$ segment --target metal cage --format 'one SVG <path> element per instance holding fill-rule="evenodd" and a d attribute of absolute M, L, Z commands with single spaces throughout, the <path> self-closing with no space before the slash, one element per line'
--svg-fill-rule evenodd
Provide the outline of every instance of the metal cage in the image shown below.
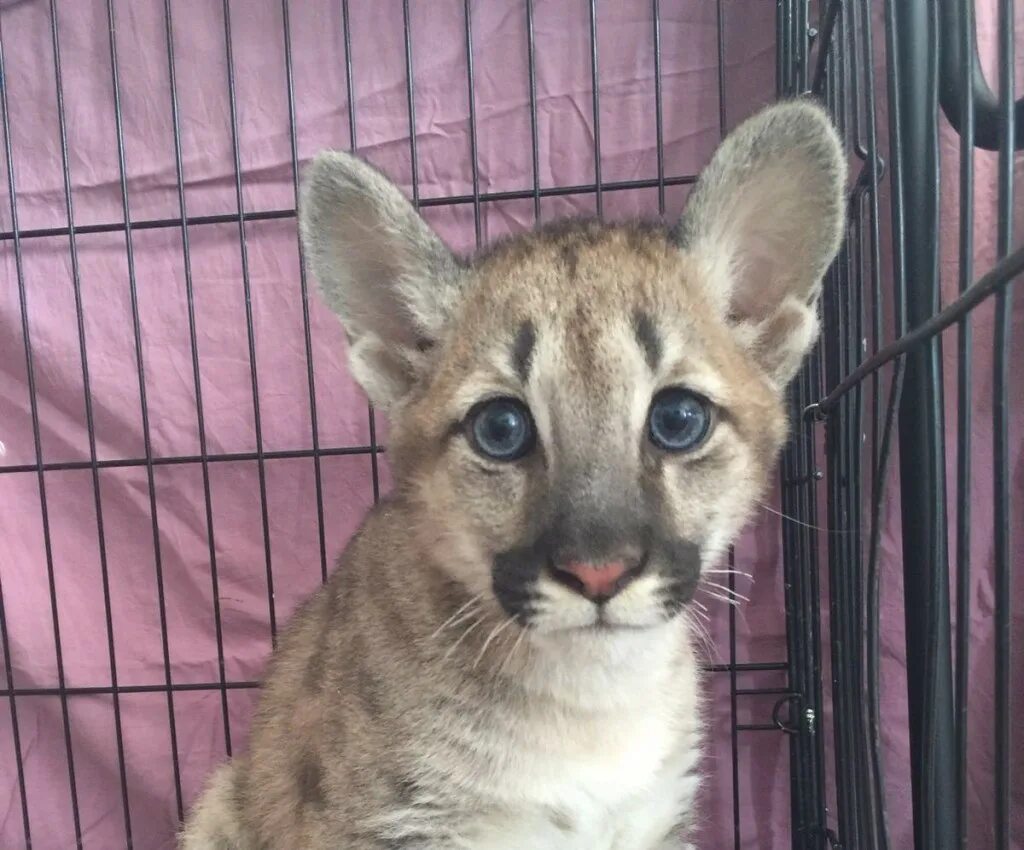
<path fill-rule="evenodd" d="M 791 824 L 785 843 L 795 848 L 885 848 L 896 824 L 887 808 L 894 766 L 883 764 L 881 730 L 896 725 L 909 742 L 914 844 L 919 848 L 1009 848 L 1024 840 L 1020 787 L 1013 789 L 1013 659 L 1012 547 L 1011 402 L 1011 281 L 1024 270 L 1024 248 L 1014 244 L 1014 156 L 1024 143 L 1024 108 L 1014 93 L 1014 0 L 992 0 L 998 7 L 998 87 L 994 95 L 980 68 L 971 0 L 776 0 L 776 94 L 819 97 L 833 113 L 854 162 L 847 241 L 826 280 L 822 342 L 791 390 L 792 437 L 780 473 L 787 657 L 749 662 L 737 657 L 737 611 L 727 610 L 727 660 L 706 669 L 726 682 L 732 783 L 732 846 L 754 846 L 741 825 L 741 735 L 776 734 L 788 739 Z M 234 203 L 217 212 L 196 214 L 188 210 L 176 79 L 186 58 L 175 51 L 174 29 L 184 26 L 172 0 L 160 0 L 175 164 L 176 215 L 133 218 L 123 128 L 122 94 L 132 84 L 118 57 L 118 17 L 124 6 L 105 0 L 105 44 L 113 96 L 121 207 L 116 221 L 76 223 L 58 1 L 48 0 L 49 42 L 38 46 L 54 70 L 65 221 L 60 227 L 19 228 L 19 179 L 12 150 L 12 127 L 21 117 L 10 109 L 4 65 L 4 23 L 23 2 L 0 2 L 0 95 L 9 224 L 0 235 L 0 251 L 15 269 L 14 294 L 30 406 L 34 458 L 0 466 L 0 476 L 32 476 L 38 494 L 46 580 L 56 662 L 53 683 L 21 685 L 0 561 L 0 645 L 4 660 L 1 694 L 14 759 L 0 770 L 15 774 L 23 847 L 33 846 L 31 749 L 25 737 L 25 701 L 39 698 L 58 702 L 75 845 L 89 847 L 80 811 L 70 703 L 89 696 L 109 697 L 118 772 L 105 792 L 123 820 L 123 846 L 147 846 L 135 836 L 122 731 L 122 701 L 140 693 L 161 697 L 169 731 L 175 811 L 184 809 L 175 701 L 191 691 L 219 696 L 227 753 L 231 752 L 230 694 L 258 687 L 257 681 L 233 678 L 226 666 L 210 474 L 219 464 L 246 463 L 256 467 L 270 632 L 277 632 L 266 465 L 291 458 L 312 464 L 321 576 L 329 567 L 322 464 L 331 457 L 366 457 L 374 502 L 383 489 L 377 458 L 384 450 L 371 408 L 365 445 L 329 445 L 319 433 L 306 278 L 301 274 L 302 330 L 310 413 L 310 445 L 279 450 L 264 446 L 247 240 L 255 223 L 294 220 L 294 206 L 248 211 L 243 191 L 231 22 L 244 8 L 224 0 L 222 43 L 230 104 Z M 417 184 L 417 133 L 408 136 L 414 202 L 419 206 L 470 209 L 477 244 L 483 239 L 481 209 L 499 201 L 530 201 L 538 219 L 543 199 L 590 195 L 600 216 L 607 194 L 641 188 L 656 191 L 657 212 L 665 213 L 667 190 L 692 184 L 693 174 L 666 174 L 662 135 L 662 17 L 669 0 L 651 2 L 658 171 L 639 180 L 602 180 L 598 39 L 602 6 L 590 0 L 579 24 L 589 32 L 595 173 L 588 184 L 543 186 L 539 175 L 534 0 L 515 7 L 526 23 L 533 185 L 506 191 L 483 191 L 477 168 L 477 118 L 474 94 L 474 4 L 465 0 L 460 25 L 466 57 L 472 179 L 469 194 L 422 197 Z M 220 453 L 207 446 L 189 241 L 203 226 L 236 228 L 256 450 Z M 161 455 L 152 448 L 133 244 L 142 232 L 164 230 L 180 235 L 199 449 L 193 454 Z M 116 234 L 127 265 L 132 337 L 144 442 L 139 455 L 107 458 L 97 451 L 78 255 L 79 241 L 95 234 Z M 211 682 L 176 682 L 172 670 L 161 552 L 159 470 L 188 465 L 201 475 L 219 676 Z M 103 519 L 102 475 L 123 468 L 143 471 L 157 589 L 163 682 L 141 685 L 118 678 Z M 30 285 L 23 258 L 34 240 L 59 239 L 69 254 L 88 443 L 85 460 L 47 460 L 34 370 Z M 84 687 L 67 683 L 61 647 L 74 638 L 61 621 L 48 507 L 68 470 L 88 474 L 96 525 L 110 681 Z M 884 508 L 900 505 L 905 631 L 907 725 L 880 709 L 882 538 L 891 521 Z M 968 698 L 973 664 L 990 664 L 994 672 L 990 820 L 971 824 L 968 809 Z M 992 457 L 972 458 L 972 310 L 990 297 L 994 301 Z M 997 263 L 980 276 L 974 266 L 974 148 L 998 156 Z M 972 556 L 972 479 L 990 467 L 993 546 L 989 565 Z M 956 297 L 943 297 L 940 285 L 940 201 L 959 198 Z M 990 657 L 973 644 L 967 612 L 979 570 L 993 578 L 994 641 Z M 300 168 L 289 0 L 280 0 L 293 190 L 297 197 Z M 349 0 L 339 0 L 345 49 L 349 148 L 358 148 Z M 407 121 L 417 127 L 410 0 L 402 0 Z M 949 173 L 940 173 L 940 109 L 959 134 L 958 182 L 949 190 Z M 725 0 L 716 0 L 719 126 L 725 128 Z M 769 713 L 758 722 L 742 720 L 742 703 L 751 698 L 768 699 Z M 943 393 L 942 374 L 955 366 L 955 398 Z M 951 423 L 956 447 L 952 468 L 945 448 Z M 747 686 L 740 677 L 762 673 L 776 678 Z M 956 346 L 956 359 L 942 357 L 942 343 Z"/>

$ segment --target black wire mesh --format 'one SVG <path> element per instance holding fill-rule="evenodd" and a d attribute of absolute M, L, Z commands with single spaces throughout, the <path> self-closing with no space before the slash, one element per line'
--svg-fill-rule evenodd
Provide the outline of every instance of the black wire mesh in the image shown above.
<path fill-rule="evenodd" d="M 240 101 L 232 23 L 243 7 L 222 0 L 223 54 L 227 90 L 233 203 L 214 213 L 190 212 L 179 92 L 183 57 L 179 44 L 181 30 L 189 25 L 174 0 L 161 2 L 177 212 L 169 216 L 144 217 L 133 214 L 122 97 L 132 89 L 132 74 L 118 53 L 125 5 L 109 0 L 99 2 L 106 31 L 97 33 L 108 49 L 120 208 L 118 217 L 79 223 L 75 208 L 75 156 L 67 126 L 66 70 L 61 57 L 63 4 L 49 0 L 46 12 L 57 110 L 64 221 L 56 226 L 19 228 L 19 183 L 11 129 L 20 116 L 10 110 L 4 61 L 4 19 L 15 7 L 0 7 L 0 87 L 9 225 L 0 231 L 0 246 L 13 257 L 34 447 L 34 460 L 0 465 L 0 475 L 33 475 L 37 484 L 56 662 L 53 684 L 18 684 L 18 653 L 11 643 L 2 586 L 0 582 L 0 626 L 5 678 L 0 697 L 8 703 L 12 741 L 24 846 L 45 846 L 33 840 L 31 748 L 26 748 L 18 707 L 35 698 L 58 700 L 74 845 L 89 846 L 89 824 L 82 817 L 82 789 L 76 770 L 73 701 L 109 697 L 118 770 L 108 791 L 120 810 L 125 846 L 144 846 L 133 827 L 132 784 L 122 727 L 125 698 L 149 694 L 163 699 L 169 742 L 167 769 L 172 777 L 173 804 L 179 819 L 188 803 L 181 761 L 180 701 L 191 694 L 217 694 L 226 756 L 234 751 L 230 694 L 259 687 L 257 681 L 231 676 L 225 646 L 227 636 L 219 562 L 223 556 L 211 480 L 217 468 L 240 464 L 255 465 L 267 617 L 271 637 L 279 630 L 269 499 L 269 463 L 299 459 L 312 464 L 320 577 L 327 577 L 329 557 L 323 464 L 328 457 L 368 457 L 373 501 L 379 499 L 383 487 L 378 469 L 379 442 L 373 409 L 367 409 L 368 442 L 360 445 L 328 445 L 321 439 L 309 304 L 310 283 L 299 265 L 303 339 L 310 422 L 309 446 L 269 450 L 264 436 L 250 251 L 251 230 L 263 222 L 294 221 L 301 164 L 293 60 L 292 3 L 281 0 L 279 9 L 287 99 L 287 122 L 293 202 L 289 207 L 247 210 L 239 119 Z M 654 189 L 658 212 L 666 213 L 668 189 L 692 185 L 696 174 L 667 174 L 663 132 L 662 11 L 659 0 L 651 4 L 657 163 L 654 176 L 608 181 L 602 173 L 599 31 L 602 14 L 597 2 L 590 0 L 580 25 L 588 31 L 594 156 L 592 183 L 541 185 L 534 2 L 525 3 L 533 185 L 518 190 L 482 190 L 478 162 L 478 123 L 474 69 L 474 5 L 465 0 L 462 9 L 468 103 L 471 192 L 422 198 L 418 182 L 418 133 L 409 132 L 413 200 L 421 209 L 470 207 L 476 244 L 483 243 L 482 211 L 486 205 L 519 200 L 532 200 L 534 220 L 540 220 L 543 199 L 592 195 L 598 215 L 603 215 L 608 194 Z M 175 232 L 179 238 L 198 452 L 162 454 L 154 449 L 136 268 L 136 241 L 147 231 Z M 197 301 L 200 294 L 192 246 L 206 228 L 235 227 L 254 438 L 252 451 L 217 451 L 210 447 Z M 81 240 L 105 235 L 119 239 L 127 270 L 132 352 L 141 416 L 142 452 L 105 457 L 98 449 L 87 328 L 89 307 L 82 296 Z M 76 335 L 81 368 L 88 452 L 85 459 L 47 459 L 36 379 L 31 316 L 33 283 L 24 273 L 25 246 L 53 244 L 61 239 L 70 255 Z M 197 468 L 200 478 L 216 655 L 215 681 L 176 681 L 169 637 L 167 583 L 162 553 L 160 472 L 172 468 Z M 119 675 L 103 497 L 104 474 L 131 469 L 142 471 L 154 568 L 162 674 L 160 683 L 134 683 Z M 62 649 L 74 636 L 63 623 L 49 514 L 54 489 L 62 486 L 62 473 L 88 473 L 95 516 L 109 682 L 72 685 L 65 673 Z M 741 772 L 754 749 L 741 743 L 747 734 L 776 733 L 802 740 L 790 717 L 807 704 L 799 692 L 814 679 L 797 678 L 791 659 L 745 661 L 738 656 L 736 609 L 728 608 L 726 662 L 706 664 L 706 671 L 727 679 L 734 846 L 744 845 Z M 348 149 L 357 150 L 360 140 L 349 2 L 340 0 L 348 117 Z M 416 70 L 409 0 L 401 3 L 408 123 L 416 129 Z M 726 9 L 717 1 L 714 16 L 717 39 L 718 129 L 726 132 Z M 790 628 L 790 652 L 800 652 L 803 638 Z M 808 607 L 794 598 L 787 606 L 791 619 Z M 768 717 L 757 716 L 764 699 L 775 708 Z M 728 589 L 736 591 L 736 575 L 729 575 Z"/>
<path fill-rule="evenodd" d="M 854 161 L 848 239 L 825 285 L 823 342 L 791 389 L 792 438 L 780 471 L 787 657 L 755 662 L 738 658 L 736 609 L 727 611 L 728 661 L 706 665 L 728 691 L 733 847 L 755 846 L 743 826 L 743 734 L 783 731 L 788 742 L 792 847 L 885 848 L 896 831 L 885 787 L 905 776 L 913 785 L 914 843 L 921 848 L 1011 847 L 1015 836 L 1013 749 L 1013 507 L 1011 408 L 1012 306 L 1009 283 L 1024 267 L 1022 248 L 1014 246 L 1014 147 L 1020 147 L 1022 104 L 1014 100 L 1014 3 L 998 0 L 997 94 L 988 89 L 977 58 L 972 4 L 918 0 L 780 0 L 776 5 L 776 85 L 781 96 L 811 93 L 829 105 Z M 310 418 L 309 446 L 268 449 L 264 440 L 248 240 L 259 222 L 294 221 L 300 163 L 291 3 L 280 1 L 293 203 L 247 210 L 231 24 L 243 7 L 223 0 L 223 53 L 229 102 L 233 204 L 216 212 L 190 213 L 183 153 L 176 33 L 184 24 L 173 0 L 162 0 L 177 212 L 164 217 L 132 217 L 121 95 L 133 84 L 117 53 L 122 4 L 104 0 L 120 196 L 120 217 L 76 223 L 61 51 L 60 3 L 48 0 L 48 16 L 65 223 L 20 229 L 19 189 L 4 61 L 4 18 L 14 6 L 0 4 L 0 93 L 9 214 L 0 247 L 13 261 L 35 459 L 0 466 L 0 474 L 35 476 L 56 664 L 53 685 L 19 686 L 0 569 L 0 635 L 14 762 L 24 846 L 32 846 L 32 774 L 18 706 L 36 697 L 58 700 L 75 844 L 85 846 L 72 731 L 72 700 L 109 696 L 118 774 L 114 780 L 126 847 L 136 846 L 122 723 L 126 695 L 151 694 L 165 700 L 174 801 L 179 818 L 185 806 L 175 700 L 196 692 L 218 696 L 226 755 L 233 753 L 230 693 L 259 687 L 228 670 L 212 478 L 215 468 L 246 463 L 256 468 L 268 629 L 277 630 L 267 464 L 296 459 L 312 464 L 319 573 L 326 578 L 330 552 L 323 462 L 346 456 L 368 459 L 373 501 L 383 490 L 377 420 L 368 408 L 366 443 L 337 446 L 322 439 L 306 275 L 299 264 L 302 342 Z M 602 172 L 599 32 L 603 9 L 589 0 L 578 23 L 588 33 L 594 162 L 591 182 L 542 186 L 534 0 L 524 4 L 530 138 L 530 186 L 493 191 L 481 186 L 473 4 L 464 0 L 459 24 L 465 42 L 471 179 L 469 192 L 422 197 L 417 132 L 408 133 L 413 201 L 421 208 L 468 209 L 476 244 L 484 242 L 484 209 L 504 202 L 531 201 L 534 221 L 541 219 L 543 199 L 588 195 L 601 215 L 610 193 L 653 190 L 659 214 L 667 212 L 667 189 L 692 185 L 695 174 L 666 174 L 663 79 L 663 2 L 651 0 L 657 173 L 638 179 L 608 180 Z M 207 228 L 236 227 L 255 446 L 251 451 L 213 451 L 208 444 L 191 240 Z M 134 241 L 147 231 L 176 232 L 180 243 L 199 452 L 158 454 L 152 446 Z M 98 452 L 78 241 L 101 233 L 119 237 L 127 269 L 130 325 L 144 443 L 139 454 L 105 458 Z M 23 266 L 26 247 L 56 240 L 69 252 L 86 426 L 87 459 L 47 460 L 33 355 L 30 286 Z M 175 681 L 161 550 L 159 473 L 177 467 L 199 470 L 218 672 L 215 681 Z M 102 490 L 104 472 L 135 469 L 142 471 L 154 561 L 162 682 L 127 683 L 119 677 Z M 87 472 L 95 522 L 109 683 L 69 685 L 61 648 L 75 636 L 62 627 L 50 509 L 63 472 Z M 892 726 L 881 696 L 884 593 L 882 538 L 894 522 L 885 509 L 897 497 L 902 510 L 902 566 L 909 701 L 910 765 L 883 764 L 883 730 Z M 949 197 L 939 178 L 940 105 L 959 135 L 956 287 L 962 296 L 940 311 L 940 202 Z M 991 819 L 983 824 L 970 814 L 974 667 L 981 662 L 993 668 Z M 972 456 L 977 338 L 969 311 L 993 295 L 992 458 Z M 975 283 L 975 146 L 997 152 L 997 265 Z M 990 658 L 973 645 L 969 616 L 979 570 L 992 569 L 994 633 Z M 349 0 L 340 0 L 350 150 L 360 144 Z M 979 564 L 975 548 L 978 474 L 992 474 L 992 563 Z M 410 0 L 400 3 L 408 127 L 416 129 L 416 65 Z M 726 131 L 726 3 L 715 2 L 719 130 Z M 956 323 L 956 359 L 942 357 L 939 333 Z M 955 366 L 955 407 L 942 391 L 942 370 Z M 767 698 L 772 716 L 746 722 L 745 700 L 760 707 Z M 957 434 L 954 461 L 944 449 L 947 418 Z M 956 502 L 946 501 L 947 477 Z"/>
<path fill-rule="evenodd" d="M 827 534 L 802 549 L 796 531 L 788 530 L 789 552 L 813 575 L 817 555 L 827 558 L 831 681 L 824 700 L 833 731 L 825 781 L 811 792 L 809 815 L 833 846 L 883 848 L 912 841 L 919 848 L 1013 847 L 1021 838 L 1019 774 L 1014 787 L 1012 705 L 1022 686 L 1014 681 L 1012 560 L 1015 519 L 1010 473 L 1013 451 L 1010 282 L 1024 270 L 1024 249 L 1014 246 L 1014 150 L 1019 149 L 1024 100 L 1015 101 L 1015 32 L 1022 24 L 1011 3 L 821 0 L 810 11 L 801 3 L 783 3 L 780 14 L 794 50 L 785 79 L 790 94 L 809 88 L 825 99 L 856 163 L 846 244 L 826 281 L 821 361 L 811 364 L 794 392 L 793 415 L 804 416 L 786 460 L 790 493 L 785 512 L 815 525 L 818 507 L 807 475 L 826 477 Z M 990 201 L 975 187 L 976 149 L 996 151 L 994 267 L 976 280 L 976 258 L 984 253 L 975 215 Z M 985 426 L 978 416 L 978 356 L 991 361 L 991 449 L 987 457 L 976 448 Z M 974 17 L 977 8 L 988 15 L 998 86 L 994 95 L 981 69 Z M 893 811 L 894 789 L 910 784 L 913 823 Z M 883 669 L 894 657 L 903 668 L 897 684 L 907 689 L 905 706 Z M 893 737 L 908 735 L 907 764 L 893 761 Z M 956 356 L 944 356 L 942 332 L 956 324 Z M 883 535 L 901 544 L 901 563 L 883 554 Z M 976 607 L 987 586 L 992 586 L 991 616 Z M 824 421 L 823 459 L 813 440 L 820 420 Z M 972 312 L 990 298 L 994 303 L 981 308 L 983 337 Z M 893 606 L 890 583 L 899 584 L 901 599 Z M 988 480 L 993 489 L 979 498 L 978 485 Z M 955 448 L 947 447 L 946 429 L 954 428 Z M 978 552 L 978 538 L 991 540 L 990 550 Z M 987 530 L 978 520 L 991 514 Z"/>

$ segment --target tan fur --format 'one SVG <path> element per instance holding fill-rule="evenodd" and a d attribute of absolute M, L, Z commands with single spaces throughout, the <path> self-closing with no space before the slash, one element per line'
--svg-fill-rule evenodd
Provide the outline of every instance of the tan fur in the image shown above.
<path fill-rule="evenodd" d="M 501 850 L 662 850 L 682 848 L 694 808 L 701 729 L 698 673 L 686 604 L 701 573 L 721 558 L 765 486 L 787 428 L 780 393 L 816 333 L 815 296 L 842 229 L 843 160 L 836 136 L 815 106 L 788 103 L 760 114 L 738 130 L 707 169 L 681 228 L 565 223 L 504 243 L 466 264 L 454 260 L 382 175 L 346 154 L 322 155 L 307 177 L 301 220 L 308 256 L 351 339 L 355 373 L 392 418 L 390 453 L 396 476 L 395 494 L 372 512 L 328 583 L 295 617 L 272 660 L 247 756 L 220 770 L 185 827 L 183 850 Z M 515 463 L 494 462 L 474 451 L 461 424 L 477 403 L 492 396 L 516 397 L 529 408 L 537 428 L 536 449 Z M 714 427 L 703 446 L 678 456 L 654 449 L 645 432 L 650 401 L 663 387 L 692 389 L 713 403 Z M 601 608 L 553 579 L 545 562 L 553 552 L 598 559 L 646 545 L 648 561 L 640 575 Z M 757 221 L 781 211 L 792 219 L 759 228 Z M 764 297 L 756 296 L 756 266 L 764 271 Z"/>

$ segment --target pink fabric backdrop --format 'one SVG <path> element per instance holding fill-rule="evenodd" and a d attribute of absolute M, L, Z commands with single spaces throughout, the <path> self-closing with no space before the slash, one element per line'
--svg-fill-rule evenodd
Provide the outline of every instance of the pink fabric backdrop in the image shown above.
<path fill-rule="evenodd" d="M 116 463 L 98 472 L 99 517 L 89 467 L 44 473 L 57 610 L 51 610 L 38 475 L 32 470 L 0 474 L 0 572 L 13 678 L 3 688 L 54 688 L 57 684 L 55 625 L 59 625 L 65 684 L 72 689 L 111 685 L 110 631 L 118 684 L 159 688 L 165 681 L 159 586 L 163 591 L 170 679 L 185 686 L 219 681 L 209 551 L 216 555 L 227 681 L 257 680 L 270 647 L 270 604 L 280 625 L 321 578 L 313 460 L 283 457 L 266 461 L 267 533 L 261 512 L 258 464 L 249 456 L 209 465 L 213 542 L 208 532 L 202 466 L 194 461 L 155 466 L 151 494 L 145 465 L 118 463 L 146 456 L 124 234 L 80 233 L 76 242 L 97 458 Z M 245 224 L 263 450 L 276 453 L 310 448 L 312 434 L 295 219 L 283 218 Z M 169 718 L 173 711 L 184 804 L 227 751 L 219 690 L 177 690 L 171 704 L 159 690 L 122 693 L 120 711 L 134 847 L 170 849 L 177 818 Z M 208 452 L 253 454 L 256 440 L 238 225 L 230 222 L 190 226 L 188 240 Z M 155 457 L 193 457 L 200 453 L 181 231 L 171 226 L 132 234 L 151 446 Z M 0 4 L 19 226 L 23 231 L 67 225 L 48 7 L 31 1 Z M 91 454 L 68 237 L 45 236 L 21 241 L 43 461 L 87 462 Z M 174 40 L 186 200 L 190 217 L 231 213 L 237 206 L 222 6 L 210 0 L 173 0 Z M 230 11 L 243 204 L 247 213 L 294 207 L 282 13 L 279 0 L 234 0 Z M 78 227 L 122 220 L 107 21 L 104 0 L 57 2 L 74 221 Z M 115 0 L 116 39 L 130 211 L 135 220 L 176 218 L 178 207 L 163 2 Z M 463 4 L 454 0 L 410 4 L 421 198 L 472 192 Z M 545 187 L 585 184 L 595 179 L 588 3 L 537 0 L 535 17 L 540 184 Z M 532 186 L 526 23 L 523 11 L 491 0 L 472 4 L 480 191 L 522 190 Z M 652 4 L 626 0 L 601 6 L 598 20 L 601 166 L 605 182 L 657 175 Z M 661 4 L 665 174 L 694 175 L 719 140 L 715 3 L 689 0 Z M 412 184 L 401 2 L 350 3 L 356 147 L 411 191 Z M 349 128 L 344 33 L 340 4 L 331 0 L 303 0 L 289 5 L 297 137 L 301 162 L 323 147 L 348 147 Z M 109 694 L 78 693 L 66 701 L 84 847 L 106 849 L 125 842 L 113 699 Z M 34 848 L 74 846 L 62 701 L 50 694 L 15 698 Z M 788 741 L 777 732 L 739 734 L 739 809 L 744 848 L 781 848 L 789 845 Z M 13 243 L 0 241 L 0 465 L 36 464 Z M 326 448 L 365 446 L 370 441 L 365 401 L 343 368 L 342 332 L 317 295 L 310 295 L 309 313 L 319 444 Z M 740 545 L 736 561 L 757 578 L 737 585 L 752 601 L 737 614 L 738 661 L 782 661 L 785 651 L 778 524 L 770 515 Z M 763 0 L 725 2 L 726 118 L 733 124 L 774 96 L 774 4 Z M 711 673 L 709 786 L 700 812 L 708 848 L 731 845 L 733 815 L 728 676 Z M 321 463 L 327 556 L 337 554 L 372 502 L 372 467 L 367 454 L 323 457 Z M 8 697 L 0 698 L 0 848 L 22 848 L 24 839 Z M 524 229 L 534 221 L 532 199 L 486 203 L 481 210 L 484 241 Z M 474 242 L 473 205 L 427 208 L 425 215 L 455 248 L 469 250 Z M 606 217 L 658 213 L 657 189 L 605 193 Z M 256 690 L 229 690 L 230 746 L 242 750 Z M 893 625 L 887 703 L 898 719 L 902 704 L 897 598 L 885 599 Z M 712 601 L 708 661 L 728 661 L 726 607 Z M 542 218 L 595 210 L 592 193 L 544 199 Z M 772 699 L 740 698 L 740 723 L 767 723 Z M 890 809 L 906 843 L 906 786 L 896 782 Z M 741 673 L 738 687 L 783 686 L 783 673 Z M 899 569 L 898 536 L 885 537 L 887 569 Z M 667 189 L 668 215 L 679 214 L 687 189 Z M 5 167 L 0 228 L 12 230 Z M 889 762 L 899 764 L 900 726 L 894 725 Z M 110 592 L 109 629 L 100 558 L 105 558 Z M 987 558 L 988 535 L 978 530 L 979 559 Z M 276 593 L 268 604 L 267 569 Z"/>

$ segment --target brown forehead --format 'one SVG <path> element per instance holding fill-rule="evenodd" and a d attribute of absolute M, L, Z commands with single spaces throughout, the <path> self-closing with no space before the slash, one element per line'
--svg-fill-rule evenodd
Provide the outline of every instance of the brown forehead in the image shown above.
<path fill-rule="evenodd" d="M 687 281 L 690 263 L 685 255 L 670 241 L 664 228 L 652 225 L 602 226 L 596 223 L 573 223 L 550 228 L 502 244 L 477 258 L 472 267 L 473 280 L 461 313 L 464 322 L 472 327 L 507 327 L 527 320 L 549 322 L 556 319 L 582 333 L 607 322 L 610 316 L 632 316 L 637 310 L 654 315 L 680 300 L 690 302 Z"/>

